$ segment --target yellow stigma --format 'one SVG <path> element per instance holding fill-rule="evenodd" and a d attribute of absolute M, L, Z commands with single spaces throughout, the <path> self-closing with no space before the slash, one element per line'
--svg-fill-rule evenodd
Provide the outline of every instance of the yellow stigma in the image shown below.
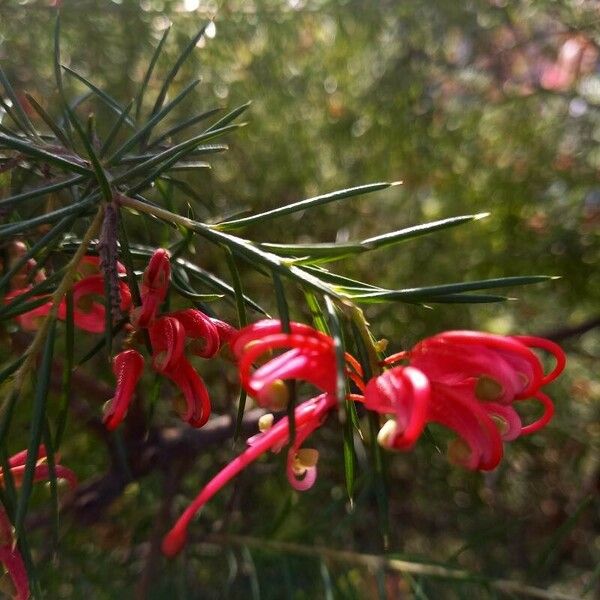
<path fill-rule="evenodd" d="M 280 411 L 286 408 L 289 400 L 289 394 L 287 385 L 283 380 L 278 379 L 274 381 L 260 393 L 260 404 L 269 408 L 275 411 Z"/>
<path fill-rule="evenodd" d="M 482 375 L 478 380 L 475 387 L 475 394 L 478 399 L 486 401 L 493 401 L 499 399 L 502 395 L 504 390 L 501 384 L 496 380 L 486 375 Z"/>
<path fill-rule="evenodd" d="M 302 448 L 295 454 L 292 467 L 294 474 L 298 476 L 305 474 L 307 469 L 316 466 L 319 457 L 319 453 L 316 449 L 308 448 Z"/>
<path fill-rule="evenodd" d="M 272 413 L 268 413 L 263 415 L 259 418 L 258 425 L 259 431 L 262 432 L 268 431 L 272 427 L 274 420 L 274 416 Z"/>
<path fill-rule="evenodd" d="M 509 424 L 507 420 L 503 417 L 495 414 L 490 416 L 492 420 L 498 429 L 501 435 L 506 434 L 509 430 Z"/>
<path fill-rule="evenodd" d="M 393 449 L 393 441 L 397 433 L 397 422 L 393 419 L 389 419 L 381 428 L 377 436 L 377 440 L 378 444 L 384 448 L 389 449 Z"/>

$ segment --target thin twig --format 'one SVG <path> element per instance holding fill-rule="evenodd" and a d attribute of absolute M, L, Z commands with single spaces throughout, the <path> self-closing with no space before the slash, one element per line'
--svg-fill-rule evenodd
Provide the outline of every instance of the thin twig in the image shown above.
<path fill-rule="evenodd" d="M 361 566 L 374 570 L 385 570 L 446 579 L 479 582 L 499 591 L 507 593 L 518 594 L 524 597 L 537 598 L 545 600 L 577 600 L 576 596 L 546 590 L 505 579 L 488 579 L 479 575 L 463 570 L 447 568 L 443 566 L 389 558 L 381 556 L 336 550 L 320 546 L 311 546 L 285 542 L 271 541 L 247 536 L 227 535 L 218 535 L 214 534 L 202 537 L 196 541 L 227 545 L 231 545 L 252 547 L 277 553 L 289 553 L 313 558 L 317 555 L 322 558 Z"/>

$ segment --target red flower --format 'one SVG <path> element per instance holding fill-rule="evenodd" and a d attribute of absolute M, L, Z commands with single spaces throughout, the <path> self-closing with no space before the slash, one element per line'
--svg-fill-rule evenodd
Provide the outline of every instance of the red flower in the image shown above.
<path fill-rule="evenodd" d="M 412 367 L 396 367 L 387 371 L 380 376 L 371 379 L 366 386 L 364 403 L 366 408 L 383 414 L 394 413 L 394 419 L 389 420 L 381 431 L 378 439 L 381 445 L 389 448 L 409 450 L 414 445 L 421 434 L 426 424 L 430 392 L 430 386 L 427 377 L 420 371 Z"/>
<path fill-rule="evenodd" d="M 171 557 L 177 554 L 183 547 L 186 541 L 188 526 L 197 512 L 224 486 L 250 464 L 269 450 L 278 451 L 289 442 L 289 422 L 287 417 L 283 417 L 276 424 L 248 440 L 249 447 L 210 480 L 184 512 L 163 540 L 162 547 L 163 553 Z M 312 486 L 316 478 L 316 460 L 318 455 L 315 450 L 298 449 L 308 435 L 322 424 L 328 412 L 336 407 L 335 396 L 324 394 L 300 404 L 295 410 L 296 438 L 292 448 L 288 453 L 287 466 L 288 479 L 296 489 L 305 490 Z"/>
<path fill-rule="evenodd" d="M 114 397 L 105 404 L 104 421 L 105 426 L 110 430 L 114 430 L 126 416 L 129 405 L 131 402 L 135 388 L 141 376 L 144 364 L 143 356 L 135 350 L 130 349 L 117 354 L 113 359 L 113 372 L 117 378 L 117 383 Z"/>
<path fill-rule="evenodd" d="M 165 299 L 169 287 L 170 273 L 170 255 L 167 249 L 158 249 L 153 254 L 144 272 L 140 291 L 142 303 L 141 307 L 136 308 L 132 313 L 132 324 L 137 327 L 141 328 L 146 327 L 153 321 L 160 306 Z"/>
<path fill-rule="evenodd" d="M 553 403 L 539 388 L 558 377 L 565 365 L 565 356 L 561 349 L 551 341 L 540 338 L 518 336 L 510 337 L 470 331 L 450 331 L 425 339 L 409 351 L 390 357 L 383 362 L 387 365 L 406 359 L 411 366 L 395 367 L 369 382 L 366 389 L 365 402 L 367 407 L 382 413 L 396 413 L 396 419 L 385 424 L 378 438 L 379 442 L 388 448 L 405 449 L 411 448 L 426 422 L 436 422 L 453 430 L 460 438 L 451 445 L 449 454 L 452 461 L 471 469 L 491 470 L 497 466 L 503 454 L 502 441 L 511 441 L 522 435 L 533 433 L 547 424 L 554 413 Z M 538 420 L 524 427 L 513 403 L 532 397 L 542 403 L 545 411 Z M 545 375 L 540 360 L 531 348 L 542 348 L 554 356 L 556 364 L 552 371 Z M 415 371 L 420 372 L 429 382 L 429 391 L 416 375 Z"/>
<path fill-rule="evenodd" d="M 14 540 L 12 525 L 3 508 L 0 507 L 0 562 L 2 562 L 12 581 L 15 589 L 15 600 L 26 600 L 30 597 L 27 572 L 20 554 Z M 27 458 L 27 451 L 22 451 L 9 459 L 9 466 L 15 485 L 21 485 Z M 34 473 L 34 482 L 48 480 L 49 474 L 49 468 L 46 462 L 46 450 L 42 444 L 39 449 L 37 462 Z M 71 487 L 75 487 L 77 482 L 76 477 L 71 470 L 56 463 L 55 470 L 57 478 L 66 479 Z M 4 474 L 0 468 L 0 485 L 4 485 Z"/>
<path fill-rule="evenodd" d="M 105 296 L 104 277 L 100 272 L 99 267 L 100 258 L 92 256 L 82 257 L 77 269 L 77 273 L 80 279 L 74 283 L 72 290 L 74 309 L 74 324 L 78 328 L 91 333 L 103 333 L 105 326 L 105 306 L 94 298 Z M 38 329 L 40 319 L 46 316 L 52 308 L 52 303 L 48 302 L 44 304 L 18 316 L 17 321 L 23 329 L 31 331 Z M 119 281 L 120 307 L 122 311 L 127 311 L 131 304 L 131 293 L 125 282 Z M 5 297 L 5 303 L 30 290 L 31 285 L 11 290 Z M 58 306 L 57 317 L 62 320 L 66 320 L 67 316 L 66 301 L 63 299 Z M 125 267 L 117 262 L 118 273 L 125 274 Z M 46 277 L 41 272 L 37 272 L 38 282 Z M 35 261 L 31 259 L 25 267 L 31 271 L 31 261 L 35 267 Z M 36 296 L 32 299 L 40 298 L 44 296 Z"/>
<path fill-rule="evenodd" d="M 263 320 L 248 326 L 238 332 L 231 342 L 233 352 L 239 362 L 239 370 L 241 383 L 248 393 L 255 398 L 259 405 L 275 410 L 281 410 L 287 403 L 288 392 L 283 380 L 288 379 L 300 379 L 308 382 L 324 392 L 335 395 L 336 379 L 336 364 L 334 342 L 329 336 L 306 325 L 294 322 L 290 323 L 290 333 L 283 333 L 280 320 Z M 264 365 L 253 371 L 251 366 L 273 350 L 292 348 L 286 352 L 270 360 Z"/>
<path fill-rule="evenodd" d="M 180 409 L 182 419 L 197 428 L 203 426 L 210 416 L 211 408 L 208 392 L 201 378 L 185 356 L 186 347 L 192 354 L 205 358 L 213 357 L 237 330 L 222 321 L 210 317 L 196 309 L 186 309 L 158 316 L 158 311 L 168 292 L 170 273 L 170 255 L 166 249 L 158 249 L 151 258 L 142 278 L 141 294 L 142 304 L 131 312 L 131 320 L 135 328 L 147 330 L 152 348 L 152 365 L 154 370 L 172 380 L 184 395 L 185 406 Z M 117 388 L 104 417 L 105 424 L 110 429 L 116 428 L 124 418 L 142 372 L 144 361 L 142 355 L 134 350 L 126 350 L 115 357 L 113 369 L 117 379 Z"/>

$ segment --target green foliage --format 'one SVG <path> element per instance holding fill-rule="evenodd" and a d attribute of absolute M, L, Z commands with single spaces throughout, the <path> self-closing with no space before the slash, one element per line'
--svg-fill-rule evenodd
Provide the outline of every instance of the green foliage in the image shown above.
<path fill-rule="evenodd" d="M 70 259 L 87 237 L 96 238 L 91 217 L 113 200 L 120 207 L 120 256 L 132 285 L 155 247 L 169 246 L 174 256 L 172 304 L 197 306 L 242 324 L 278 310 L 281 320 L 311 320 L 334 335 L 341 372 L 344 346 L 353 348 L 367 373 L 377 364 L 375 339 L 389 338 L 392 352 L 435 330 L 474 327 L 500 332 L 560 330 L 596 318 L 600 286 L 594 265 L 598 252 L 598 75 L 590 72 L 564 91 L 549 91 L 534 73 L 555 56 L 562 41 L 577 31 L 598 51 L 597 24 L 585 3 L 418 3 L 315 0 L 220 3 L 215 29 L 205 2 L 188 14 L 179 0 L 105 2 L 66 3 L 54 39 L 48 27 L 49 8 L 42 1 L 2 4 L 0 168 L 18 158 L 16 167 L 0 174 L 0 240 L 25 239 L 29 251 L 0 278 L 3 293 L 11 277 L 32 257 L 52 275 L 0 309 L 5 335 L 16 336 L 13 317 L 42 303 L 35 296 L 56 292 L 69 276 Z M 512 450 L 507 465 L 486 479 L 453 471 L 438 458 L 438 431 L 413 454 L 386 460 L 374 440 L 375 424 L 371 419 L 361 440 L 353 403 L 341 410 L 343 440 L 334 424 L 319 432 L 324 452 L 321 486 L 301 498 L 291 497 L 276 465 L 261 464 L 243 476 L 230 498 L 217 499 L 203 515 L 200 529 L 373 553 L 397 554 L 416 564 L 427 558 L 500 578 L 509 575 L 573 592 L 594 588 L 595 508 L 590 494 L 598 475 L 592 360 L 599 355 L 594 333 L 567 340 L 573 352 L 569 384 L 555 391 L 559 414 L 551 431 Z M 129 433 L 105 441 L 124 490 L 113 513 L 99 515 L 90 531 L 80 526 L 76 510 L 59 548 L 60 582 L 43 563 L 38 572 L 49 597 L 115 597 L 152 584 L 150 597 L 201 595 L 219 597 L 300 597 L 309 577 L 308 597 L 373 597 L 386 586 L 415 597 L 512 597 L 483 579 L 461 584 L 418 576 L 373 575 L 363 566 L 332 567 L 324 558 L 300 560 L 292 551 L 255 550 L 223 539 L 195 548 L 174 564 L 161 563 L 161 577 L 154 581 L 156 534 L 172 507 L 159 505 L 165 496 L 179 508 L 180 495 L 154 477 L 127 485 L 131 458 L 123 455 Z M 107 466 L 81 424 L 97 422 L 101 401 L 109 399 L 112 380 L 105 353 L 125 323 L 117 321 L 104 339 L 74 338 L 72 316 L 62 326 L 53 319 L 38 340 L 41 360 L 34 388 L 21 378 L 36 356 L 3 351 L 1 440 L 3 461 L 16 449 L 58 448 L 84 480 Z M 29 460 L 22 489 L 5 491 L 22 550 L 53 545 L 39 531 L 27 532 L 27 509 L 42 493 L 31 489 L 33 463 Z M 190 464 L 175 465 L 186 498 L 233 453 L 226 442 Z M 208 381 L 215 384 L 218 411 L 237 415 L 236 440 L 246 404 L 232 375 L 206 367 Z M 518 291 L 519 303 L 486 290 L 546 281 L 544 273 L 561 279 Z M 100 391 L 75 378 L 82 363 L 99 377 Z M 159 402 L 148 418 L 151 428 L 171 418 Z M 62 359 L 61 384 L 52 389 L 50 370 L 55 357 Z M 155 387 L 152 394 L 172 396 L 172 391 Z M 57 485 L 52 476 L 50 493 L 56 503 Z M 365 318 L 352 302 L 364 304 Z"/>

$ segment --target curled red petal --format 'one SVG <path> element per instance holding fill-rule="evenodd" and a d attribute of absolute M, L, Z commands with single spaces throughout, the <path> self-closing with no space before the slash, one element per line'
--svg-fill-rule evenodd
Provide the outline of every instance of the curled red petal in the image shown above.
<path fill-rule="evenodd" d="M 533 396 L 542 404 L 544 411 L 539 419 L 532 423 L 523 427 L 521 433 L 523 435 L 529 435 L 539 430 L 547 425 L 553 417 L 555 410 L 552 400 L 545 394 L 539 391 Z"/>
<path fill-rule="evenodd" d="M 221 346 L 231 341 L 237 333 L 238 331 L 237 329 L 228 323 L 218 319 L 214 318 L 210 318 L 212 324 L 216 327 L 217 331 L 220 341 Z"/>
<path fill-rule="evenodd" d="M 116 428 L 124 418 L 132 399 L 135 388 L 141 376 L 143 370 L 144 362 L 143 356 L 135 350 L 129 349 L 116 355 L 113 360 L 113 371 L 117 381 L 115 395 L 108 403 L 104 415 L 103 420 L 107 429 L 112 430 Z"/>
<path fill-rule="evenodd" d="M 538 348 L 545 350 L 553 356 L 555 360 L 555 367 L 550 373 L 546 374 L 542 377 L 541 385 L 545 385 L 551 382 L 559 376 L 566 366 L 566 355 L 560 346 L 549 339 L 532 336 L 513 336 L 513 337 L 529 347 Z"/>
<path fill-rule="evenodd" d="M 487 413 L 493 418 L 499 419 L 500 423 L 497 423 L 503 441 L 512 441 L 522 434 L 522 425 L 520 417 L 513 407 L 497 403 L 487 402 L 483 402 L 482 406 Z"/>
<path fill-rule="evenodd" d="M 235 356 L 239 358 L 248 344 L 252 342 L 263 338 L 270 335 L 283 333 L 283 328 L 279 320 L 271 319 L 265 319 L 247 326 L 241 329 L 234 335 L 230 341 L 230 345 Z M 320 340 L 328 344 L 332 343 L 331 338 L 325 334 L 316 330 L 305 324 L 294 322 L 290 322 L 290 333 Z"/>
<path fill-rule="evenodd" d="M 178 363 L 164 374 L 174 382 L 179 388 L 183 394 L 187 405 L 186 411 L 181 418 L 193 427 L 200 428 L 207 422 L 211 412 L 211 407 L 209 395 L 203 381 L 191 364 L 183 357 L 182 357 Z"/>
<path fill-rule="evenodd" d="M 153 321 L 160 306 L 164 300 L 168 290 L 171 270 L 170 263 L 170 255 L 167 250 L 162 248 L 156 250 L 150 259 L 142 277 L 142 282 L 140 287 L 140 291 L 142 303 L 141 307 L 137 307 L 132 315 L 132 321 L 135 326 L 140 327 L 146 327 Z"/>
<path fill-rule="evenodd" d="M 335 394 L 336 378 L 335 354 L 332 342 L 327 338 L 310 337 L 299 334 L 286 334 L 278 333 L 265 336 L 247 345 L 239 360 L 239 370 L 241 383 L 249 393 L 258 398 L 265 387 L 276 380 L 290 378 L 308 381 L 323 391 L 330 394 Z M 294 349 L 271 360 L 252 373 L 252 365 L 263 354 L 270 351 L 286 347 Z"/>
<path fill-rule="evenodd" d="M 48 315 L 52 308 L 52 304 L 50 301 L 31 310 L 16 316 L 15 319 L 21 328 L 27 331 L 35 331 L 38 329 L 40 320 Z M 4 296 L 4 301 L 5 305 L 9 303 L 17 297 L 30 290 L 31 286 L 26 287 L 13 290 Z M 37 300 L 40 296 L 36 296 L 30 299 L 33 300 Z"/>
<path fill-rule="evenodd" d="M 472 386 L 450 386 L 431 382 L 431 394 L 428 415 L 428 420 L 438 423 L 454 431 L 468 446 L 470 452 L 468 456 L 460 458 L 457 462 L 470 469 L 491 470 L 497 466 L 503 456 L 502 440 L 498 430 L 487 413 L 473 394 Z"/>
<path fill-rule="evenodd" d="M 153 368 L 159 372 L 163 373 L 175 367 L 179 362 L 183 355 L 186 334 L 183 326 L 178 319 L 171 316 L 164 316 L 155 320 L 149 328 L 149 333 L 153 351 Z"/>
<path fill-rule="evenodd" d="M 413 367 L 395 367 L 372 379 L 368 382 L 365 391 L 365 407 L 380 413 L 394 413 L 396 421 L 395 433 L 391 445 L 397 449 L 407 450 L 413 447 L 425 427 L 428 411 L 430 392 L 430 386 L 427 377 L 420 371 Z"/>
<path fill-rule="evenodd" d="M 191 348 L 192 353 L 205 358 L 209 358 L 215 355 L 218 351 L 220 347 L 220 336 L 217 328 L 211 319 L 201 311 L 196 309 L 187 309 L 172 313 L 172 316 L 178 320 L 183 326 L 187 337 L 196 341 Z"/>

